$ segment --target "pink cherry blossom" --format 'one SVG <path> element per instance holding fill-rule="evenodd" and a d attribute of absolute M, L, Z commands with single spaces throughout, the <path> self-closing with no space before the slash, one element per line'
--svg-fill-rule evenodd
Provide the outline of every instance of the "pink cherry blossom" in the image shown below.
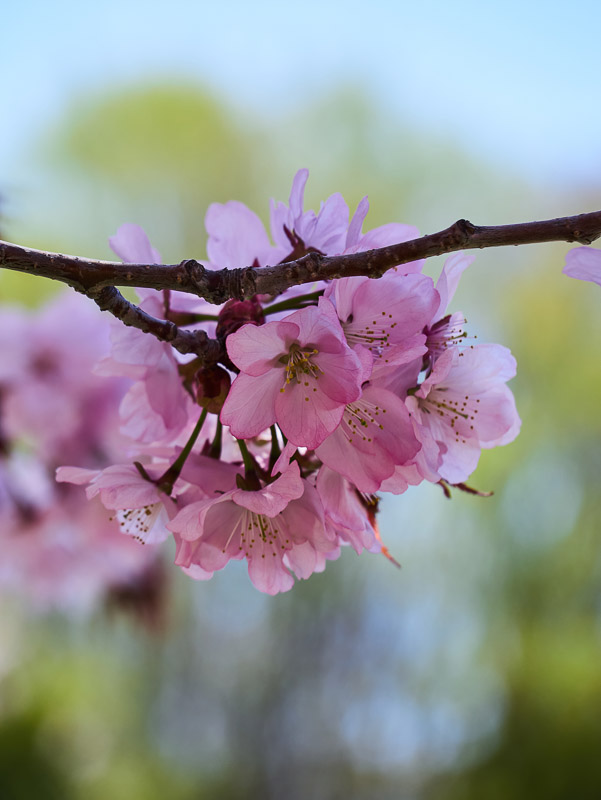
<path fill-rule="evenodd" d="M 364 197 L 360 202 L 350 222 L 348 206 L 339 193 L 333 194 L 322 204 L 317 215 L 313 210 L 303 211 L 304 192 L 309 173 L 308 169 L 301 169 L 295 174 L 288 204 L 271 200 L 271 232 L 278 249 L 290 258 L 302 255 L 309 250 L 317 250 L 327 255 L 358 252 L 402 242 L 418 237 L 419 233 L 416 227 L 397 223 L 389 223 L 362 234 L 362 226 L 369 209 L 368 197 Z M 403 274 L 421 271 L 424 261 L 416 261 L 395 268 Z"/>
<path fill-rule="evenodd" d="M 462 252 L 452 254 L 446 260 L 436 285 L 436 288 L 440 301 L 426 329 L 428 353 L 431 364 L 449 347 L 455 347 L 463 345 L 467 336 L 465 329 L 466 320 L 462 312 L 448 314 L 447 309 L 453 298 L 463 272 L 476 258 L 472 255 L 467 255 Z"/>
<path fill-rule="evenodd" d="M 78 490 L 68 486 L 58 486 L 51 481 L 47 467 L 32 456 L 25 456 L 17 451 L 0 460 L 0 538 L 4 556 L 0 568 L 0 591 L 20 597 L 37 610 L 59 609 L 64 612 L 82 615 L 91 612 L 113 588 L 125 583 L 134 585 L 157 558 L 155 548 L 141 548 L 129 538 L 121 535 L 116 524 L 109 521 L 107 513 L 101 507 L 88 503 Z M 95 475 L 95 470 L 80 471 Z"/>
<path fill-rule="evenodd" d="M 508 349 L 498 345 L 480 345 L 461 352 L 452 349 L 442 354 L 437 360 L 432 371 L 413 396 L 407 398 L 406 403 L 417 425 L 428 427 L 434 440 L 445 447 L 438 474 L 452 484 L 465 481 L 476 467 L 481 449 L 508 443 L 518 434 L 520 423 L 513 396 L 505 382 L 515 375 L 515 360 Z"/>
<path fill-rule="evenodd" d="M 334 549 L 335 544 L 325 531 L 322 507 L 315 489 L 301 478 L 298 464 L 294 462 L 276 480 L 257 491 L 233 489 L 216 498 L 189 504 L 169 523 L 169 528 L 180 536 L 175 562 L 186 569 L 196 565 L 209 572 L 223 568 L 231 558 L 248 560 L 249 575 L 254 585 L 261 591 L 271 594 L 289 590 L 294 583 L 291 569 L 300 577 L 307 577 L 323 564 L 322 555 Z"/>
<path fill-rule="evenodd" d="M 364 549 L 372 552 L 379 552 L 381 548 L 367 514 L 365 507 L 362 503 L 355 487 L 339 473 L 323 465 L 317 477 L 316 487 L 323 504 L 326 526 L 342 543 L 350 545 L 359 555 Z"/>
<path fill-rule="evenodd" d="M 99 472 L 71 467 L 62 467 L 57 470 L 57 481 L 79 484 L 88 484 L 86 491 L 88 499 L 99 495 L 105 508 L 116 511 L 115 516 L 123 532 L 144 544 L 155 544 L 163 541 L 171 535 L 165 526 L 170 516 L 174 516 L 176 508 L 174 502 L 153 483 L 143 478 L 137 468 L 132 464 L 126 465 L 112 465 Z M 150 478 L 157 479 L 165 471 L 165 467 L 150 466 L 146 468 Z"/>
<path fill-rule="evenodd" d="M 370 376 L 372 359 L 366 359 L 364 354 L 369 352 L 361 348 L 359 352 L 362 364 L 362 396 L 346 406 L 339 426 L 316 450 L 316 456 L 327 466 L 352 482 L 360 491 L 371 493 L 378 491 L 383 480 L 391 476 L 396 464 L 406 464 L 420 450 L 420 445 L 414 434 L 409 414 L 402 399 L 390 391 L 365 382 Z"/>
<path fill-rule="evenodd" d="M 347 344 L 332 304 L 322 297 L 318 305 L 296 311 L 281 321 L 259 326 L 246 325 L 227 338 L 228 355 L 241 372 L 233 383 L 221 414 L 221 420 L 237 438 L 252 438 L 277 421 L 285 436 L 296 445 L 316 448 L 340 423 L 345 406 L 360 396 L 361 372 L 359 359 Z"/>
<path fill-rule="evenodd" d="M 515 359 L 501 345 L 466 346 L 465 316 L 447 311 L 461 276 L 473 257 L 459 252 L 447 259 L 436 285 L 421 273 L 422 261 L 398 266 L 378 280 L 357 277 L 289 288 L 281 297 L 260 296 L 230 301 L 219 309 L 188 293 L 139 289 L 140 307 L 153 316 L 192 329 L 200 327 L 225 345 L 227 357 L 201 373 L 201 358 L 180 355 L 169 344 L 106 317 L 78 297 L 43 310 L 39 324 L 26 312 L 11 312 L 0 325 L 0 535 L 6 558 L 0 568 L 0 586 L 32 585 L 32 592 L 48 598 L 52 581 L 60 582 L 73 605 L 87 594 L 98 601 L 114 582 L 135 581 L 154 561 L 154 548 L 138 546 L 174 538 L 177 564 L 192 579 L 207 580 L 231 559 L 246 560 L 251 581 L 261 591 L 273 595 L 325 568 L 348 544 L 356 551 L 386 552 L 376 532 L 374 491 L 401 493 L 422 481 L 462 483 L 476 466 L 481 450 L 510 442 L 521 425 L 507 381 L 515 375 Z M 340 194 L 333 194 L 315 211 L 303 209 L 308 170 L 300 170 L 294 178 L 288 204 L 271 202 L 271 240 L 259 217 L 240 202 L 214 203 L 206 214 L 208 269 L 253 266 L 257 269 L 315 251 L 328 255 L 359 252 L 416 238 L 416 228 L 395 223 L 362 232 L 370 204 L 364 196 L 349 223 L 349 208 Z M 124 263 L 160 264 L 161 257 L 139 225 L 126 224 L 109 241 Z M 580 277 L 596 280 L 598 252 L 580 248 L 567 257 Z M 82 510 L 79 487 L 92 502 Z M 22 447 L 42 455 L 23 456 Z"/>
<path fill-rule="evenodd" d="M 318 213 L 303 210 L 304 192 L 309 173 L 307 169 L 301 169 L 295 175 L 289 199 L 289 205 L 271 200 L 271 229 L 273 238 L 278 247 L 289 253 L 294 247 L 290 237 L 292 234 L 299 238 L 305 250 L 313 249 L 329 255 L 340 253 L 344 250 L 349 222 L 349 212 L 348 207 L 340 193 L 335 193 L 322 203 Z"/>
<path fill-rule="evenodd" d="M 368 386 L 363 389 L 361 397 L 353 403 L 346 406 L 340 426 L 316 449 L 316 454 L 322 462 L 348 479 L 361 491 L 371 493 L 376 492 L 384 480 L 392 475 L 396 464 L 404 464 L 414 457 L 420 448 L 420 444 L 415 437 L 409 414 L 402 400 L 390 391 L 374 386 Z"/>
<path fill-rule="evenodd" d="M 420 274 L 403 275 L 394 273 L 390 273 L 377 280 L 364 277 L 353 277 L 333 281 L 324 294 L 334 304 L 348 343 L 352 346 L 361 345 L 369 349 L 376 358 L 387 357 L 393 350 L 397 359 L 402 352 L 424 344 L 426 339 L 422 332 L 439 305 L 439 295 L 435 290 L 431 279 Z"/>
<path fill-rule="evenodd" d="M 135 583 L 157 558 L 153 548 L 142 548 L 119 532 L 118 526 L 100 506 L 89 504 L 79 490 L 53 482 L 55 468 L 63 460 L 98 468 L 104 466 L 119 455 L 124 443 L 118 431 L 118 405 L 127 387 L 121 378 L 99 378 L 90 370 L 109 345 L 109 318 L 80 296 L 66 291 L 37 311 L 15 311 L 0 316 L 0 536 L 4 556 L 0 574 L 0 588 L 19 595 L 39 609 L 55 608 L 74 613 L 87 613 L 100 603 L 111 588 L 123 582 Z"/>

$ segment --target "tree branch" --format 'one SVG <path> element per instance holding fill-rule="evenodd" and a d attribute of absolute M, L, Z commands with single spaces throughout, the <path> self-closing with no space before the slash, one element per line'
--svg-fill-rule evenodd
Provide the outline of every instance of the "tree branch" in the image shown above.
<path fill-rule="evenodd" d="M 96 293 L 104 287 L 119 286 L 177 290 L 197 295 L 212 303 L 219 304 L 231 298 L 246 299 L 257 293 L 278 294 L 291 286 L 322 280 L 361 275 L 377 278 L 392 267 L 420 259 L 460 250 L 560 241 L 590 244 L 601 235 L 601 211 L 543 221 L 499 226 L 476 226 L 466 220 L 459 220 L 445 230 L 413 240 L 369 251 L 337 256 L 324 256 L 313 251 L 299 259 L 272 266 L 214 270 L 207 270 L 197 260 L 187 260 L 175 265 L 125 264 L 87 259 L 35 250 L 0 241 L 0 267 L 58 280 L 85 294 Z"/>
<path fill-rule="evenodd" d="M 334 256 L 311 252 L 298 259 L 272 266 L 209 270 L 196 260 L 186 260 L 177 265 L 129 264 L 93 260 L 35 250 L 0 241 L 0 267 L 61 281 L 93 299 L 102 310 L 106 310 L 122 321 L 171 344 L 181 353 L 196 353 L 207 363 L 214 363 L 224 356 L 223 345 L 203 332 L 183 330 L 170 321 L 156 319 L 125 299 L 115 286 L 178 290 L 196 295 L 218 305 L 231 298 L 245 299 L 257 294 L 277 295 L 295 285 L 358 275 L 380 278 L 388 269 L 416 260 L 461 250 L 558 241 L 575 242 L 588 245 L 601 236 L 601 211 L 536 222 L 497 226 L 476 226 L 462 218 L 445 230 L 413 240 L 364 252 Z"/>
<path fill-rule="evenodd" d="M 172 322 L 155 318 L 127 300 L 115 287 L 110 286 L 97 290 L 91 290 L 86 293 L 104 311 L 108 311 L 128 326 L 134 327 L 153 336 L 158 339 L 169 343 L 181 353 L 186 354 L 193 353 L 201 357 L 207 364 L 216 362 L 225 354 L 221 345 L 217 340 L 210 338 L 206 332 L 201 330 L 191 331 L 180 329 Z"/>

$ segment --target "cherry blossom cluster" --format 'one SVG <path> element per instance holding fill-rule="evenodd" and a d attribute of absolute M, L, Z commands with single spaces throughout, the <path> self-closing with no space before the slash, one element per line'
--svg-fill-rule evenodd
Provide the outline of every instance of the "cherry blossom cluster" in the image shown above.
<path fill-rule="evenodd" d="M 65 456 L 57 480 L 86 486 L 88 498 L 97 496 L 125 533 L 145 544 L 175 539 L 175 563 L 194 579 L 207 579 L 233 559 L 246 559 L 251 582 L 269 595 L 291 589 L 294 581 L 320 571 L 346 546 L 375 553 L 382 548 L 376 523 L 377 492 L 400 494 L 423 481 L 463 487 L 477 464 L 481 450 L 511 442 L 521 423 L 507 382 L 515 375 L 516 363 L 508 349 L 498 344 L 475 344 L 468 334 L 463 314 L 449 309 L 462 272 L 473 259 L 459 252 L 448 258 L 436 284 L 422 273 L 423 261 L 395 267 L 378 280 L 354 277 L 295 287 L 276 297 L 263 295 L 214 306 L 192 295 L 171 291 L 139 290 L 140 308 L 153 316 L 193 330 L 201 328 L 222 342 L 224 355 L 218 363 L 208 365 L 200 357 L 179 355 L 169 344 L 112 320 L 110 353 L 97 364 L 95 374 L 130 381 L 119 407 L 122 434 L 128 439 L 127 457 L 109 466 L 86 468 Z M 414 239 L 418 232 L 408 225 L 392 224 L 362 232 L 369 202 L 364 197 L 351 219 L 343 196 L 334 193 L 317 212 L 304 210 L 303 196 L 308 173 L 303 169 L 296 174 L 288 204 L 272 201 L 270 211 L 271 239 L 258 216 L 238 201 L 211 205 L 205 219 L 208 237 L 206 269 L 274 265 L 313 251 L 328 255 L 352 253 Z M 127 224 L 109 241 L 114 251 L 125 263 L 162 263 L 141 227 Z"/>
<path fill-rule="evenodd" d="M 152 548 L 139 548 L 130 538 L 122 536 L 103 508 L 88 503 L 77 488 L 54 482 L 55 469 L 66 460 L 73 464 L 107 466 L 121 454 L 125 441 L 119 433 L 118 405 L 128 386 L 122 379 L 107 380 L 94 375 L 92 369 L 109 344 L 107 319 L 86 299 L 70 292 L 63 294 L 36 313 L 8 307 L 0 309 L 0 539 L 3 555 L 0 567 L 0 590 L 7 594 L 17 594 L 42 611 L 49 608 L 72 612 L 89 612 L 114 592 L 132 589 L 152 571 L 157 554 Z"/>

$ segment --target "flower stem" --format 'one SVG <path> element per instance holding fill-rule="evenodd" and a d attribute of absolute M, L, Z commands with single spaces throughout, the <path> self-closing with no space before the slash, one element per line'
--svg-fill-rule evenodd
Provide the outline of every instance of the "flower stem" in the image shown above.
<path fill-rule="evenodd" d="M 243 461 L 245 468 L 245 472 L 248 476 L 249 473 L 255 474 L 256 472 L 254 460 L 249 451 L 244 440 L 238 438 L 237 442 L 242 455 Z"/>
<path fill-rule="evenodd" d="M 323 290 L 310 293 L 285 300 L 274 304 L 263 309 L 264 316 L 282 311 L 297 309 L 310 304 L 314 304 L 323 294 Z"/>
<path fill-rule="evenodd" d="M 222 442 L 222 437 L 223 425 L 218 417 L 215 435 L 213 440 L 208 448 L 207 455 L 212 458 L 219 460 L 221 456 Z"/>
<path fill-rule="evenodd" d="M 272 425 L 270 429 L 271 431 L 271 447 L 269 460 L 269 464 L 270 472 L 275 464 L 281 453 L 281 451 L 277 435 L 277 429 L 275 425 Z"/>
<path fill-rule="evenodd" d="M 245 491 L 259 491 L 261 488 L 261 481 L 259 477 L 259 469 L 253 457 L 249 451 L 244 440 L 237 439 L 237 442 L 241 452 L 245 468 L 245 473 L 243 478 L 239 473 L 236 477 L 236 483 L 239 488 Z"/>
<path fill-rule="evenodd" d="M 204 314 L 188 312 L 181 312 L 170 310 L 166 316 L 168 320 L 174 323 L 178 326 L 185 326 L 194 324 L 205 321 L 218 321 L 218 316 L 211 314 Z"/>
<path fill-rule="evenodd" d="M 272 425 L 270 429 L 271 431 L 271 451 L 269 454 L 269 466 L 272 467 L 278 459 L 282 451 L 280 449 L 280 444 L 278 440 L 278 430 L 275 425 Z"/>
<path fill-rule="evenodd" d="M 157 486 L 165 493 L 170 494 L 176 481 L 179 477 L 186 461 L 193 447 L 197 440 L 207 416 L 208 411 L 204 408 L 195 427 L 186 444 L 175 461 L 157 481 Z"/>

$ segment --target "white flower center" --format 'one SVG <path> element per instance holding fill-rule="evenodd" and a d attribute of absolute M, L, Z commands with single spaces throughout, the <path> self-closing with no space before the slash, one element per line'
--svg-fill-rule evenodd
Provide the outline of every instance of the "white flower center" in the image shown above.
<path fill-rule="evenodd" d="M 162 507 L 162 503 L 157 503 L 134 509 L 118 510 L 112 518 L 117 520 L 122 532 L 130 536 L 143 544 L 147 543 L 151 532 L 159 516 Z"/>

